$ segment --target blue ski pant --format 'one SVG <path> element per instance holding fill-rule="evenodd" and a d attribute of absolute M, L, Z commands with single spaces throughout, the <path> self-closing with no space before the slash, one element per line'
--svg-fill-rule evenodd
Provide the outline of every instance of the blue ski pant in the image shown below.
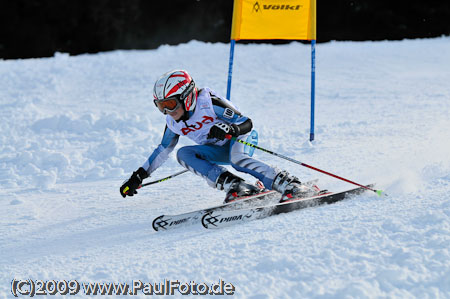
<path fill-rule="evenodd" d="M 192 172 L 206 179 L 210 186 L 216 187 L 217 178 L 228 169 L 219 165 L 231 165 L 235 170 L 249 174 L 260 180 L 267 189 L 272 189 L 273 181 L 279 170 L 260 161 L 251 157 L 251 153 L 246 150 L 244 144 L 232 140 L 221 146 L 213 145 L 202 145 L 186 146 L 179 149 L 177 153 L 177 159 L 180 164 Z M 240 139 L 245 140 L 250 134 L 239 136 Z"/>

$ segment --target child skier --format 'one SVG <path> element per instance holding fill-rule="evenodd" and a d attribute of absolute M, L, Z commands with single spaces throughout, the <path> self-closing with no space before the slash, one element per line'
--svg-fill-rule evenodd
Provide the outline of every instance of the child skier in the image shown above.
<path fill-rule="evenodd" d="M 190 75 L 185 70 L 174 70 L 163 75 L 156 81 L 153 92 L 154 103 L 161 112 L 166 115 L 166 125 L 161 144 L 154 151 L 144 164 L 132 174 L 130 178 L 120 187 L 120 192 L 123 197 L 134 195 L 144 179 L 164 163 L 177 144 L 179 136 L 186 136 L 198 144 L 193 146 L 186 146 L 179 149 L 177 153 L 177 159 L 180 164 L 192 172 L 204 178 L 210 186 L 226 192 L 225 202 L 230 202 L 241 197 L 260 193 L 262 189 L 245 181 L 220 165 L 230 164 L 235 170 L 249 174 L 260 180 L 267 189 L 273 189 L 283 194 L 282 201 L 296 196 L 304 197 L 318 194 L 315 190 L 302 184 L 297 178 L 253 158 L 244 151 L 244 145 L 226 138 L 226 134 L 246 140 L 252 131 L 252 120 L 244 115 L 229 100 L 219 97 L 215 92 L 208 88 L 198 89 Z"/>

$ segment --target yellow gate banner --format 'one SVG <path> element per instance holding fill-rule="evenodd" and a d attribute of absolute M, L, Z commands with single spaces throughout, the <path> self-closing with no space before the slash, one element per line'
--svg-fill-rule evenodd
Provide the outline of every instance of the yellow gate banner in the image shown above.
<path fill-rule="evenodd" d="M 249 40 L 276 39 L 299 40 L 316 40 L 316 0 L 234 0 L 234 4 L 231 39 L 238 40 L 242 39 Z"/>

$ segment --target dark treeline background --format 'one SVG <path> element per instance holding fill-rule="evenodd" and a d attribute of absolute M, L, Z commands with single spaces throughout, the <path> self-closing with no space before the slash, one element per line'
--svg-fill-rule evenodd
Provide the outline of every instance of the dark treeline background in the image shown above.
<path fill-rule="evenodd" d="M 147 49 L 156 48 L 162 44 L 176 44 L 196 40 L 212 42 L 229 42 L 230 37 L 233 5 L 233 0 L 39 0 L 0 0 L 0 58 L 8 59 L 53 56 L 55 52 L 63 52 L 73 54 L 92 53 L 117 49 Z M 318 42 L 326 42 L 332 40 L 398 40 L 406 38 L 423 38 L 450 35 L 450 0 L 409 0 L 317 0 L 317 32 Z"/>

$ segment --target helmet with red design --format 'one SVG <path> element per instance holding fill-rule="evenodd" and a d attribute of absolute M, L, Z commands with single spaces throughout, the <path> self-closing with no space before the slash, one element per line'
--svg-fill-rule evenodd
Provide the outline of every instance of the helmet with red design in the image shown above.
<path fill-rule="evenodd" d="M 195 82 L 187 72 L 183 70 L 174 70 L 163 75 L 155 82 L 153 94 L 155 104 L 162 113 L 166 114 L 175 111 L 181 104 L 185 112 L 192 111 L 195 109 L 197 97 L 197 90 L 195 86 Z"/>

